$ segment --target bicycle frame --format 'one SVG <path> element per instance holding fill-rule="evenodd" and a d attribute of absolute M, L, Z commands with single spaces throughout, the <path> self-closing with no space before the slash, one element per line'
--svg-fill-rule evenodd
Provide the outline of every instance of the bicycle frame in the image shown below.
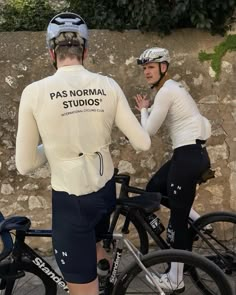
<path fill-rule="evenodd" d="M 4 289 L 7 278 L 12 280 L 20 278 L 24 276 L 24 271 L 18 271 L 22 269 L 17 266 L 23 263 L 30 265 L 31 263 L 38 268 L 41 272 L 45 274 L 61 288 L 67 293 L 69 292 L 66 282 L 52 267 L 49 263 L 25 243 L 25 236 L 36 237 L 51 237 L 52 235 L 51 230 L 31 229 L 26 232 L 19 230 L 16 231 L 16 236 L 15 241 L 12 252 L 12 259 L 3 264 L 2 265 L 0 261 L 0 273 L 3 279 L 0 285 L 0 289 Z M 143 256 L 134 245 L 121 234 L 117 233 L 112 234 L 107 234 L 103 236 L 103 239 L 110 239 L 115 240 L 117 244 L 113 261 L 110 275 L 108 276 L 104 292 L 104 295 L 110 295 L 116 283 L 118 275 L 118 271 L 121 259 L 124 246 L 125 245 L 134 258 L 136 262 L 148 276 L 161 295 L 166 295 L 157 284 L 150 273 L 143 264 L 141 260 Z M 6 272 L 6 266 L 9 266 L 9 270 L 10 271 Z M 160 277 L 162 275 L 156 274 Z"/>
<path fill-rule="evenodd" d="M 130 221 L 129 218 L 129 214 L 132 214 L 154 241 L 158 247 L 159 246 L 162 249 L 170 249 L 170 247 L 168 243 L 161 237 L 161 235 L 156 233 L 146 220 L 144 214 L 141 209 L 132 209 L 128 210 L 127 208 L 127 214 L 122 228 L 122 232 L 126 234 L 130 231 L 128 230 Z M 193 236 L 193 232 L 194 234 L 199 236 L 217 256 L 224 262 L 225 266 L 231 269 L 231 265 L 228 260 L 224 257 L 210 241 L 209 243 L 207 236 L 211 237 L 214 241 L 226 250 L 227 250 L 222 243 L 215 238 L 211 234 L 207 233 L 205 234 L 200 231 L 191 220 L 191 219 L 188 220 L 189 228 L 189 235 Z M 122 210 L 122 206 L 118 206 L 113 216 L 110 228 L 110 233 L 111 231 L 112 233 L 115 228 L 117 222 Z M 109 248 L 109 244 L 105 243 L 104 244 L 105 248 Z"/>
<path fill-rule="evenodd" d="M 104 292 L 104 295 L 110 295 L 115 285 L 116 284 L 118 271 L 124 246 L 125 243 L 125 245 L 134 258 L 136 262 L 142 269 L 147 275 L 157 289 L 160 294 L 161 295 L 165 295 L 165 294 L 153 278 L 151 274 L 143 264 L 141 260 L 143 256 L 141 252 L 128 240 L 124 238 L 123 234 L 116 233 L 112 234 L 110 234 L 106 235 L 105 240 L 108 235 L 108 239 L 110 239 L 112 235 L 112 238 L 118 242 L 115 252 L 115 254 L 112 266 L 111 273 L 107 280 Z M 160 275 L 156 274 L 160 277 L 162 276 Z"/>
<path fill-rule="evenodd" d="M 166 242 L 161 236 L 156 234 L 150 227 L 148 222 L 145 219 L 145 214 L 142 210 L 137 208 L 133 208 L 129 210 L 128 206 L 124 207 L 118 203 L 112 217 L 109 229 L 109 233 L 113 233 L 118 220 L 121 214 L 126 216 L 125 221 L 122 228 L 122 233 L 126 234 L 129 232 L 128 227 L 129 229 L 130 220 L 129 215 L 134 215 L 138 222 L 142 225 L 145 230 L 153 239 L 160 248 L 168 250 L 169 246 Z M 140 188 L 133 187 L 129 185 L 130 176 L 125 174 L 115 174 L 115 182 L 121 184 L 120 191 L 118 199 L 122 200 L 126 199 L 130 199 L 129 193 L 134 193 L 140 195 L 149 193 Z M 109 250 L 110 246 L 109 241 L 104 241 L 104 247 Z"/>
<path fill-rule="evenodd" d="M 129 214 L 135 215 L 136 219 L 145 230 L 152 238 L 157 245 L 162 249 L 169 249 L 170 247 L 166 242 L 161 236 L 161 235 L 156 233 L 149 225 L 144 216 L 141 209 L 126 209 L 127 214 L 122 228 L 122 232 L 126 234 L 130 231 L 128 230 L 130 221 L 129 218 Z M 116 174 L 115 176 L 116 182 L 121 184 L 119 199 L 125 199 L 130 198 L 129 193 L 143 194 L 145 190 L 139 188 L 133 187 L 129 185 L 130 180 L 130 176 L 125 174 Z M 207 239 L 194 225 L 190 218 L 187 223 L 190 225 L 189 234 L 191 234 L 194 232 L 198 234 L 206 243 L 217 255 L 222 256 L 219 252 Z M 117 222 L 122 211 L 122 205 L 118 205 L 113 215 L 110 226 L 109 231 L 112 233 L 114 230 Z M 209 179 L 214 177 L 214 170 L 208 169 L 204 175 L 199 179 L 199 184 L 205 182 Z M 105 247 L 109 248 L 109 245 L 105 243 Z M 163 196 L 163 199 L 168 199 L 167 197 Z M 222 259 L 226 262 L 223 256 Z"/>
<path fill-rule="evenodd" d="M 126 233 L 128 233 L 128 229 L 130 221 L 129 218 L 129 214 L 131 214 L 135 216 L 136 218 L 146 231 L 152 238 L 158 246 L 162 249 L 167 249 L 171 248 L 169 246 L 166 242 L 161 236 L 162 235 L 157 235 L 145 219 L 145 217 L 141 213 L 139 209 L 131 209 L 126 216 L 124 224 L 122 228 L 122 232 L 125 234 Z M 112 232 L 114 231 L 116 223 L 117 223 L 120 213 L 121 215 L 121 210 L 122 208 L 118 206 L 114 213 L 110 227 L 109 231 Z M 105 244 L 105 248 L 107 245 L 108 244 Z"/>

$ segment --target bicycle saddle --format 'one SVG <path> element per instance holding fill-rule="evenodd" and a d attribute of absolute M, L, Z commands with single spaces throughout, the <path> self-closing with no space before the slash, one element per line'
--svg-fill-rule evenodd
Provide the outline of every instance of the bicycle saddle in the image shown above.
<path fill-rule="evenodd" d="M 201 183 L 204 183 L 208 180 L 215 177 L 215 171 L 213 170 L 209 167 L 208 169 L 204 171 L 202 175 L 200 177 L 198 181 L 199 186 Z"/>
<path fill-rule="evenodd" d="M 26 231 L 30 228 L 31 224 L 31 220 L 24 216 L 14 216 L 5 219 L 0 222 L 0 233 L 5 231 L 16 230 Z"/>
<path fill-rule="evenodd" d="M 160 209 L 160 204 L 162 196 L 160 193 L 156 192 L 145 192 L 140 195 L 128 198 L 125 198 L 117 199 L 117 205 L 121 205 L 127 209 L 134 209 L 134 208 L 142 210 L 146 213 L 150 213 L 156 211 Z"/>

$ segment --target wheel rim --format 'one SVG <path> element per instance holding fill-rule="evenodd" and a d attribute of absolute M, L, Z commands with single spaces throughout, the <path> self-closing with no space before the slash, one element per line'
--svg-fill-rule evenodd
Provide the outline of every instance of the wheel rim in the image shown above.
<path fill-rule="evenodd" d="M 186 295 L 197 295 L 201 294 L 208 295 L 221 295 L 226 294 L 224 288 L 218 284 L 217 279 L 212 275 L 211 271 L 207 270 L 199 264 L 196 269 L 196 262 L 186 261 L 185 259 L 185 269 L 184 274 L 182 280 L 180 279 L 177 284 L 171 283 L 169 284 L 170 288 L 169 290 L 164 290 L 166 294 L 178 294 L 182 293 Z M 120 281 L 120 283 L 113 294 L 119 295 L 128 294 L 136 295 L 147 294 L 159 294 L 155 287 L 147 280 L 146 273 L 138 267 L 131 272 L 130 276 L 124 276 Z M 156 265 L 148 267 L 148 270 L 152 273 L 159 275 L 165 273 L 169 268 L 170 262 L 176 261 L 177 262 L 183 262 L 183 260 L 175 257 L 177 259 L 173 261 L 173 257 L 169 257 L 169 263 L 167 258 L 163 259 L 163 262 L 159 259 L 155 261 L 155 256 L 150 261 L 146 263 L 146 266 L 154 264 Z M 193 273 L 197 273 L 197 277 L 193 278 Z M 168 275 L 168 279 L 170 280 L 170 275 Z M 183 290 L 183 283 L 185 288 Z M 162 252 L 160 251 L 160 257 Z"/>
<path fill-rule="evenodd" d="M 47 294 L 46 291 L 45 287 L 41 279 L 35 275 L 31 273 L 27 272 L 24 272 L 24 276 L 22 278 L 13 280 L 7 280 L 6 283 L 6 289 L 1 291 L 0 292 L 1 295 L 8 295 L 12 294 L 17 295 L 28 295 L 26 294 L 34 295 L 43 294 L 41 295 Z"/>

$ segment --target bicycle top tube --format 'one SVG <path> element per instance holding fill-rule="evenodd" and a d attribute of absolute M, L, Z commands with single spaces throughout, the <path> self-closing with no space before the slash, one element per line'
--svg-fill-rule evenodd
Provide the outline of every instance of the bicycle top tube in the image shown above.
<path fill-rule="evenodd" d="M 119 198 L 127 198 L 129 197 L 128 193 L 134 193 L 138 194 L 149 193 L 144 189 L 143 189 L 132 186 L 129 185 L 130 179 L 130 175 L 126 174 L 119 174 L 119 172 L 118 168 L 115 168 L 114 172 L 115 178 L 115 182 L 121 184 Z M 197 182 L 198 182 L 199 185 L 203 183 L 204 183 L 210 179 L 215 177 L 215 171 L 210 168 L 212 167 L 209 167 L 199 178 Z M 163 199 L 167 197 L 163 195 Z"/>
<path fill-rule="evenodd" d="M 30 229 L 26 231 L 25 236 L 34 237 L 52 237 L 52 230 L 50 229 Z"/>

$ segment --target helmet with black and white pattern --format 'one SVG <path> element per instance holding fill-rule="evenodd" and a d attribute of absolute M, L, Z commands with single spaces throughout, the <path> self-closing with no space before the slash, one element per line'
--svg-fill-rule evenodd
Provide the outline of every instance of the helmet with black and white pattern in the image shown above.
<path fill-rule="evenodd" d="M 157 63 L 166 62 L 169 64 L 170 62 L 170 58 L 169 51 L 166 49 L 165 48 L 153 47 L 154 48 L 147 49 L 143 52 L 137 60 L 137 64 L 142 65 L 153 62 Z"/>
<path fill-rule="evenodd" d="M 86 24 L 82 17 L 77 14 L 69 12 L 64 12 L 66 13 L 61 13 L 53 17 L 52 19 L 49 23 L 47 30 L 46 39 L 47 45 L 49 49 L 54 49 L 54 42 L 50 42 L 56 39 L 60 34 L 60 33 L 67 32 L 71 32 L 78 33 L 80 37 L 84 40 L 84 46 L 87 47 L 88 39 L 88 29 Z"/>

